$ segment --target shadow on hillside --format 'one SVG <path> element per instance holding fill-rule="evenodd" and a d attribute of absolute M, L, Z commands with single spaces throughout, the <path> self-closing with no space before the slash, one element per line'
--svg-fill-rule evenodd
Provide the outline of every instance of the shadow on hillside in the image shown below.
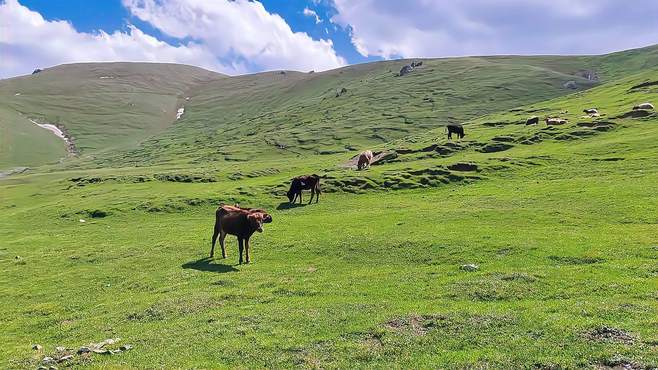
<path fill-rule="evenodd" d="M 207 257 L 198 260 L 185 263 L 181 267 L 185 269 L 192 269 L 200 271 L 223 273 L 239 271 L 239 270 L 229 265 L 221 264 L 217 264 L 213 263 L 214 259 Z"/>
<path fill-rule="evenodd" d="M 309 205 L 305 202 L 301 204 L 298 203 L 292 204 L 288 202 L 283 202 L 279 204 L 276 209 L 279 210 L 284 210 L 302 207 Z"/>

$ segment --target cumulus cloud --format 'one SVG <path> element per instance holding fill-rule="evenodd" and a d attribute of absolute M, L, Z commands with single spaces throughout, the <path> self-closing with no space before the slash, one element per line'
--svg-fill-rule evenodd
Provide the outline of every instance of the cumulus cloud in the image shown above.
<path fill-rule="evenodd" d="M 123 0 L 124 6 L 136 17 L 147 22 L 178 41 L 178 45 L 172 45 L 144 32 L 135 26 L 129 25 L 125 31 L 106 32 L 101 30 L 92 33 L 78 32 L 68 21 L 51 21 L 22 5 L 16 0 L 0 1 L 0 79 L 30 73 L 33 69 L 65 63 L 80 62 L 127 61 L 168 62 L 194 65 L 224 73 L 233 74 L 276 69 L 324 70 L 346 65 L 345 60 L 336 54 L 331 40 L 314 40 L 307 33 L 293 32 L 284 19 L 267 11 L 260 2 L 219 0 L 213 1 L 191 0 Z"/>
<path fill-rule="evenodd" d="M 153 37 L 132 26 L 125 32 L 118 31 L 111 33 L 100 31 L 96 33 L 78 33 L 69 22 L 63 21 L 47 21 L 39 13 L 32 11 L 13 0 L 7 0 L 0 4 L 0 47 L 2 51 L 0 61 L 0 78 L 9 77 L 29 73 L 37 67 L 47 67 L 59 64 L 73 62 L 106 61 L 133 61 L 170 62 L 190 64 L 225 72 L 233 71 L 232 67 L 219 64 L 208 48 L 193 42 L 178 46 L 172 46 Z"/>
<path fill-rule="evenodd" d="M 134 16 L 158 29 L 169 36 L 181 39 L 192 39 L 206 46 L 222 60 L 239 61 L 243 63 L 251 70 L 293 69 L 300 70 L 323 70 L 335 68 L 346 64 L 345 60 L 336 54 L 331 39 L 314 40 L 306 33 L 293 31 L 283 18 L 276 14 L 269 13 L 260 2 L 244 0 L 227 1 L 223 0 L 212 1 L 194 0 L 123 0 L 123 4 Z"/>
<path fill-rule="evenodd" d="M 305 7 L 303 11 L 303 13 L 305 16 L 312 17 L 315 19 L 316 24 L 318 24 L 322 22 L 322 20 L 314 10 L 310 9 L 307 7 Z"/>
<path fill-rule="evenodd" d="M 430 57 L 499 54 L 596 54 L 643 46 L 658 43 L 658 28 L 654 25 L 658 16 L 658 0 L 636 0 L 631 3 L 615 0 L 475 0 L 463 1 L 441 0 L 411 0 L 407 1 L 387 0 L 334 0 L 336 14 L 330 20 L 349 30 L 352 42 L 359 53 L 364 56 L 380 56 L 386 58 L 401 57 Z"/>

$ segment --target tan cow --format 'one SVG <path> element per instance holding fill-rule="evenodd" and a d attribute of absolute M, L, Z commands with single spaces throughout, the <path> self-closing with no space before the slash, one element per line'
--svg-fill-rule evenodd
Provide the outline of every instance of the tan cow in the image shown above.
<path fill-rule="evenodd" d="M 549 125 L 562 125 L 568 123 L 568 120 L 560 118 L 553 118 L 547 117 L 545 120 L 546 124 Z"/>
<path fill-rule="evenodd" d="M 371 163 L 372 163 L 373 155 L 372 151 L 368 150 L 366 150 L 360 154 L 358 159 L 357 168 L 358 170 L 362 170 L 366 168 L 370 167 Z"/>
<path fill-rule="evenodd" d="M 633 110 L 654 110 L 654 106 L 650 103 L 643 103 L 633 107 Z"/>

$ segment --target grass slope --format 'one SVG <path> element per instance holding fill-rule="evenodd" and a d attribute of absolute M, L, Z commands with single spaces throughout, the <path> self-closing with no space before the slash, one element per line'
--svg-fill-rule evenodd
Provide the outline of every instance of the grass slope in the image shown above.
<path fill-rule="evenodd" d="M 577 81 L 577 91 L 594 86 L 597 82 L 584 79 L 584 72 L 595 71 L 602 81 L 608 81 L 658 65 L 658 47 L 650 47 L 601 56 L 563 57 L 480 57 L 424 60 L 423 66 L 407 76 L 395 77 L 405 60 L 363 64 L 320 73 L 272 72 L 230 78 L 191 67 L 160 64 L 139 64 L 121 63 L 60 66 L 32 76 L 0 81 L 0 91 L 7 107 L 31 117 L 62 125 L 71 133 L 84 156 L 82 166 L 89 166 L 89 158 L 97 158 L 92 167 L 211 162 L 219 160 L 240 161 L 250 159 L 242 155 L 246 146 L 258 146 L 253 155 L 301 155 L 345 152 L 383 143 L 450 123 L 467 121 L 486 114 L 575 92 L 563 86 L 567 81 Z M 186 114 L 172 126 L 177 107 L 185 106 Z M 347 89 L 346 94 L 336 97 L 336 90 Z M 72 161 L 71 166 L 81 166 L 81 161 Z"/>
<path fill-rule="evenodd" d="M 67 155 L 64 141 L 54 135 L 50 132 L 30 122 L 29 119 L 15 112 L 5 108 L 0 108 L 0 143 L 0 170 L 20 166 L 36 166 L 48 163 L 56 162 Z"/>
<path fill-rule="evenodd" d="M 521 368 L 654 367 L 658 365 L 656 295 L 658 222 L 655 192 L 658 181 L 658 116 L 634 117 L 624 115 L 638 102 L 658 102 L 656 68 L 644 72 L 622 76 L 587 91 L 504 108 L 466 123 L 466 139 L 448 144 L 441 129 L 416 131 L 376 146 L 397 152 L 397 157 L 361 173 L 340 166 L 352 155 L 351 151 L 313 155 L 313 148 L 303 154 L 250 151 L 239 127 L 226 135 L 236 143 L 229 154 L 244 161 L 191 160 L 208 149 L 203 142 L 187 142 L 188 157 L 177 158 L 182 142 L 166 135 L 140 149 L 147 155 L 157 149 L 168 161 L 153 160 L 153 165 L 95 168 L 68 167 L 54 171 L 14 176 L 0 182 L 0 270 L 0 326 L 0 362 L 7 367 L 36 367 L 45 355 L 55 355 L 54 346 L 74 348 L 114 336 L 136 348 L 114 356 L 75 356 L 68 364 L 95 367 L 268 367 L 349 368 L 432 367 Z M 275 221 L 252 239 L 252 265 L 238 265 L 235 238 L 227 238 L 229 259 L 207 259 L 214 209 L 219 202 L 234 202 L 269 209 Z M 289 207 L 282 194 L 291 176 L 311 172 L 322 174 L 325 191 L 319 204 Z M 193 95 L 189 116 L 169 129 L 192 135 L 194 122 L 214 100 L 200 88 Z M 566 116 L 571 122 L 561 127 L 524 126 L 525 117 L 533 114 Z M 596 105 L 605 115 L 596 119 L 583 118 L 580 109 Z M 281 94 L 257 98 L 276 107 L 287 102 Z M 277 87 L 282 74 L 261 75 Z M 479 264 L 476 272 L 462 271 L 461 264 Z M 44 346 L 43 352 L 29 349 L 34 342 Z M 287 81 L 302 76 L 287 72 Z"/>
<path fill-rule="evenodd" d="M 63 126 L 74 139 L 76 145 L 83 154 L 95 154 L 133 147 L 145 138 L 164 130 L 175 120 L 177 110 L 191 87 L 215 79 L 220 79 L 224 76 L 194 67 L 170 64 L 132 63 L 91 63 L 64 65 L 47 69 L 37 74 L 9 79 L 0 81 L 0 106 L 3 112 L 20 112 L 24 117 Z M 18 151 L 2 155 L 1 160 L 8 161 L 11 157 L 13 165 L 25 165 L 29 160 L 22 161 Z M 9 115 L 1 114 L 0 121 L 5 122 L 11 119 Z M 57 149 L 52 156 L 59 154 Z"/>

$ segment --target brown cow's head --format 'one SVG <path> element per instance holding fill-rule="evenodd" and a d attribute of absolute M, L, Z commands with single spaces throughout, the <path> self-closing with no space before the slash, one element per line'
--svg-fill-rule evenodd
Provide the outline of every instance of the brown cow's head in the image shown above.
<path fill-rule="evenodd" d="M 272 223 L 272 218 L 269 214 L 262 212 L 255 212 L 254 213 L 250 213 L 247 217 L 252 228 L 259 232 L 263 232 L 263 223 Z"/>
<path fill-rule="evenodd" d="M 290 203 L 292 203 L 294 198 L 295 193 L 294 193 L 292 189 L 291 189 L 286 193 Z"/>

